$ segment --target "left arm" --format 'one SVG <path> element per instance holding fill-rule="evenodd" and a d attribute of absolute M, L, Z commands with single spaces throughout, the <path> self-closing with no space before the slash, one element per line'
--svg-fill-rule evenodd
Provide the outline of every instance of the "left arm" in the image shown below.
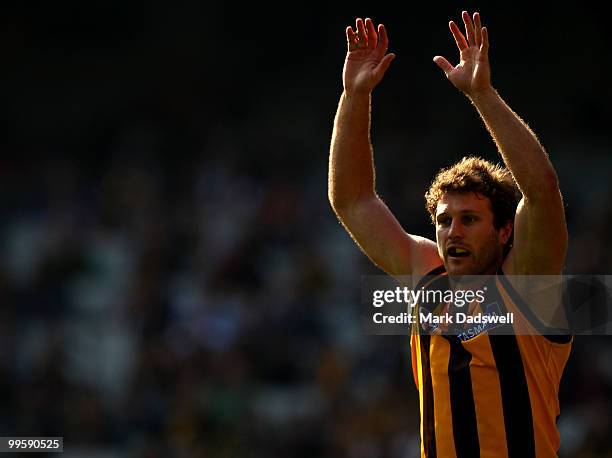
<path fill-rule="evenodd" d="M 479 14 L 475 13 L 473 22 L 465 10 L 462 15 L 466 30 L 466 37 L 452 20 L 449 25 L 460 52 L 461 61 L 455 68 L 443 57 L 437 56 L 433 59 L 452 83 L 468 97 L 476 108 L 495 142 L 505 164 L 512 173 L 523 196 L 518 206 L 514 224 L 514 243 L 513 248 L 504 262 L 504 271 L 508 274 L 520 275 L 537 274 L 560 274 L 564 265 L 567 248 L 568 238 L 562 199 L 558 184 L 557 175 L 544 149 L 535 135 L 522 119 L 512 111 L 491 85 L 488 55 L 489 42 L 487 29 L 481 26 Z"/>
<path fill-rule="evenodd" d="M 557 175 L 544 149 L 528 126 L 510 109 L 495 91 L 491 90 L 474 97 L 472 100 L 493 138 L 506 165 L 513 175 L 523 196 L 518 206 L 514 226 L 514 244 L 504 263 L 504 270 L 509 274 L 521 275 L 538 274 L 560 274 L 564 265 L 568 241 L 564 210 Z"/>

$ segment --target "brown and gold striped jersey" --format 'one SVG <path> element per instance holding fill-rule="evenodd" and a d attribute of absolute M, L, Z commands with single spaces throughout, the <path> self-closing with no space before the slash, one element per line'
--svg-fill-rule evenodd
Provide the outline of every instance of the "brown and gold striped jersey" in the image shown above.
<path fill-rule="evenodd" d="M 505 458 L 556 457 L 560 442 L 556 421 L 560 413 L 558 397 L 560 379 L 571 349 L 571 337 L 546 335 L 535 333 L 520 335 L 497 335 L 493 332 L 486 331 L 468 338 L 457 335 L 433 335 L 420 328 L 411 334 L 411 350 L 413 374 L 419 393 L 421 420 L 421 457 L 465 458 L 486 457 Z M 491 279 L 494 286 L 493 298 L 501 307 L 503 312 L 513 312 L 519 321 L 526 323 L 536 320 L 507 279 L 501 272 Z M 426 275 L 419 287 L 439 287 L 448 277 L 443 266 Z"/>

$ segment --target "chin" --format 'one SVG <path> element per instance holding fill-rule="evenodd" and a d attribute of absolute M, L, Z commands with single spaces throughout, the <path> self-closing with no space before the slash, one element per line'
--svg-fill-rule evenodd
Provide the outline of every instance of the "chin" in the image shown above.
<path fill-rule="evenodd" d="M 473 270 L 469 268 L 469 265 L 456 265 L 451 262 L 451 263 L 446 262 L 448 263 L 445 263 L 445 268 L 447 272 L 450 276 L 463 275 L 469 275 L 473 274 Z"/>
<path fill-rule="evenodd" d="M 445 268 L 449 276 L 477 275 L 487 275 L 494 274 L 497 270 L 494 263 L 487 267 L 480 265 L 475 265 L 472 263 L 456 263 L 447 261 L 445 264 Z"/>
<path fill-rule="evenodd" d="M 458 263 L 456 260 L 447 260 L 445 263 L 445 268 L 449 276 L 481 275 L 485 275 L 490 270 L 483 266 L 474 262 L 470 259 L 467 259 Z"/>

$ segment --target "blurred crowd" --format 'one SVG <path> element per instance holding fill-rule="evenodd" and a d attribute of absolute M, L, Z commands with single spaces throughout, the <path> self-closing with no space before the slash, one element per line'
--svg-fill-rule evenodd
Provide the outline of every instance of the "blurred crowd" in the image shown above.
<path fill-rule="evenodd" d="M 246 171 L 223 154 L 176 159 L 155 153 L 156 131 L 140 128 L 122 135 L 118 151 L 99 163 L 83 164 L 67 159 L 42 160 L 38 163 L 13 161 L 1 164 L 0 277 L 0 378 L 3 407 L 0 411 L 0 436 L 63 436 L 66 456 L 109 457 L 295 457 L 406 458 L 419 456 L 418 397 L 411 372 L 407 336 L 373 336 L 364 334 L 359 322 L 360 275 L 377 273 L 335 220 L 326 198 L 325 163 L 318 164 L 311 173 L 273 176 Z M 561 386 L 562 457 L 609 457 L 612 342 L 606 337 L 578 337 Z M 567 271 L 604 273 L 610 265 L 609 210 L 594 212 L 587 205 L 568 212 L 572 247 Z M 417 232 L 432 235 L 419 194 L 393 209 L 400 214 L 422 214 Z M 573 186 L 567 182 L 566 200 L 571 207 Z M 126 148 L 143 153 L 122 156 Z"/>

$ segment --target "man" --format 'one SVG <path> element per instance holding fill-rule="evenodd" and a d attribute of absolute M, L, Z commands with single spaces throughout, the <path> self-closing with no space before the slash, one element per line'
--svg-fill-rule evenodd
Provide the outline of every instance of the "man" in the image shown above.
<path fill-rule="evenodd" d="M 536 311 L 528 309 L 505 275 L 561 274 L 565 260 L 568 238 L 562 201 L 556 173 L 545 151 L 532 131 L 506 104 L 491 85 L 488 55 L 488 34 L 477 12 L 471 17 L 465 10 L 462 14 L 465 36 L 452 20 L 449 26 L 460 52 L 460 63 L 454 67 L 445 57 L 437 56 L 433 59 L 454 86 L 465 94 L 477 110 L 496 144 L 507 169 L 478 158 L 467 158 L 438 174 L 425 198 L 436 228 L 436 243 L 423 237 L 406 233 L 376 192 L 370 131 L 370 108 L 372 91 L 381 80 L 395 56 L 388 52 L 387 32 L 381 23 L 376 29 L 371 19 L 356 19 L 356 29 L 346 27 L 348 49 L 343 72 L 344 89 L 335 120 L 329 162 L 329 200 L 338 218 L 366 255 L 389 275 L 429 276 L 424 279 L 473 275 L 494 275 L 497 297 L 502 307 L 516 313 L 523 326 L 544 329 Z M 559 381 L 570 351 L 571 339 L 534 331 L 515 335 L 491 335 L 487 332 L 467 336 L 414 333 L 411 338 L 413 372 L 419 393 L 421 416 L 421 455 L 428 457 L 555 457 L 559 446 L 559 435 L 556 426 Z M 522 195 L 519 203 L 515 185 Z"/>

